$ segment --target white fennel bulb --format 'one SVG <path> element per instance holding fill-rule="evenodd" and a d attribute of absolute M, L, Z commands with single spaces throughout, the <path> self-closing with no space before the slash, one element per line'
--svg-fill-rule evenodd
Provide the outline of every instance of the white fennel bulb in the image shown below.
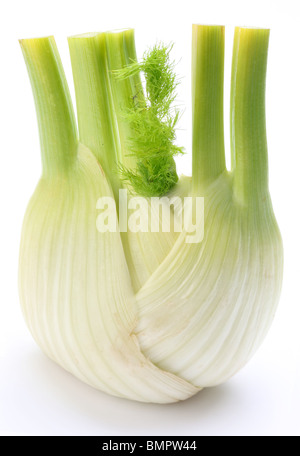
<path fill-rule="evenodd" d="M 204 388 L 222 383 L 244 366 L 262 342 L 273 320 L 280 294 L 283 269 L 283 248 L 268 188 L 268 162 L 265 117 L 265 87 L 269 31 L 262 29 L 236 28 L 233 49 L 231 99 L 231 135 L 232 169 L 227 171 L 225 164 L 223 119 L 224 27 L 194 25 L 192 50 L 193 154 L 192 177 L 177 177 L 174 157 L 183 150 L 175 144 L 175 129 L 179 114 L 174 106 L 177 83 L 170 60 L 171 47 L 157 45 L 139 63 L 136 58 L 133 29 L 69 37 L 69 44 L 77 104 L 78 132 L 69 92 L 54 37 L 20 40 L 35 99 L 40 135 L 43 173 L 25 213 L 20 250 L 19 279 L 20 300 L 25 320 L 38 345 L 51 359 L 83 381 L 112 395 L 145 402 L 168 403 L 186 399 Z M 193 208 L 189 226 L 182 222 L 182 200 L 194 201 L 198 196 L 204 201 L 203 234 L 193 241 L 190 228 L 200 224 Z M 162 213 L 156 213 L 156 231 L 151 223 L 153 197 L 160 198 Z M 132 230 L 132 209 L 138 207 L 139 224 L 145 217 L 143 229 Z M 99 227 L 99 221 L 105 218 L 114 224 L 114 229 Z M 99 219 L 100 209 L 105 209 L 100 201 L 107 202 L 105 217 Z M 162 228 L 168 221 L 171 228 L 163 232 Z M 141 72 L 147 81 L 142 85 Z"/>

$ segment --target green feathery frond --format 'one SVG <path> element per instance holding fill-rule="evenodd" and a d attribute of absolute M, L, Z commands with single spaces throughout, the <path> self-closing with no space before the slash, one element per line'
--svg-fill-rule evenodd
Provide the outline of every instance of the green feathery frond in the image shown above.
<path fill-rule="evenodd" d="M 166 46 L 160 43 L 145 53 L 141 62 L 134 62 L 122 69 L 115 72 L 115 76 L 120 79 L 128 78 L 142 72 L 144 76 L 146 96 L 138 92 L 133 98 L 131 107 L 124 112 L 124 116 L 130 125 L 132 133 L 130 139 L 129 150 L 136 160 L 136 166 L 134 170 L 121 165 L 120 170 L 121 178 L 135 193 L 145 196 L 161 196 L 167 193 L 178 180 L 174 156 L 183 152 L 183 148 L 175 145 L 176 133 L 175 129 L 181 112 L 173 106 L 176 96 L 176 89 L 178 85 L 178 80 L 174 70 L 174 62 L 170 62 L 170 55 L 173 45 Z"/>

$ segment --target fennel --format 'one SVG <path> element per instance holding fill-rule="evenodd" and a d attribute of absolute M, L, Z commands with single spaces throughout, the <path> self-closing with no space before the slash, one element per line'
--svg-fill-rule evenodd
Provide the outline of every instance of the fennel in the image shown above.
<path fill-rule="evenodd" d="M 20 41 L 30 78 L 36 106 L 40 137 L 43 173 L 25 214 L 20 250 L 19 284 L 21 305 L 28 326 L 38 344 L 47 355 L 81 380 L 110 394 L 140 401 L 168 403 L 186 399 L 203 388 L 224 382 L 242 368 L 261 344 L 272 322 L 280 295 L 283 265 L 282 241 L 273 212 L 268 186 L 268 165 L 265 114 L 265 88 L 269 30 L 236 27 L 232 65 L 231 108 L 231 137 L 232 169 L 227 171 L 225 164 L 223 119 L 224 27 L 194 25 L 192 48 L 192 100 L 193 116 L 192 177 L 177 177 L 173 156 L 183 151 L 175 143 L 175 129 L 179 114 L 173 106 L 177 82 L 167 46 L 156 46 L 139 63 L 136 58 L 133 30 L 81 35 L 69 38 L 69 44 L 76 96 L 78 132 L 69 91 L 56 45 L 53 37 Z M 126 231 L 128 213 L 122 211 L 124 202 L 121 191 L 127 188 L 134 192 L 128 199 L 133 202 L 136 195 L 147 196 L 146 205 L 139 210 L 148 213 L 152 196 L 205 198 L 204 235 L 202 242 L 187 243 L 188 227 L 181 230 L 136 232 Z M 109 210 L 115 217 L 117 230 L 97 230 L 97 202 L 100 197 L 110 198 L 114 203 Z M 168 81 L 165 85 L 149 79 L 152 69 Z M 174 228 L 181 212 L 177 206 L 169 214 Z M 166 222 L 163 210 L 157 224 L 161 226 Z M 147 83 L 145 90 L 140 78 L 142 71 Z"/>

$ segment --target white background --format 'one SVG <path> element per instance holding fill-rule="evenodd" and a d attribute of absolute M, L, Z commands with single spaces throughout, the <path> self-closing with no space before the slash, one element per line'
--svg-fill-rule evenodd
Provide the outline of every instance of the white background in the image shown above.
<path fill-rule="evenodd" d="M 1 208 L 0 241 L 0 435 L 164 435 L 207 436 L 300 435 L 300 219 L 299 215 L 300 159 L 299 135 L 300 129 L 300 46 L 298 1 L 235 0 L 134 0 L 50 0 L 30 0 L 20 1 L 1 2 L 0 21 L 0 45 L 1 49 L 0 92 L 1 140 L 0 161 Z M 179 172 L 189 173 L 191 168 L 190 131 L 190 64 L 192 23 L 221 24 L 226 26 L 225 101 L 225 121 L 227 154 L 229 154 L 229 88 L 232 44 L 234 26 L 241 25 L 271 28 L 267 83 L 267 121 L 270 168 L 270 188 L 285 247 L 285 270 L 282 297 L 274 323 L 264 343 L 252 360 L 239 374 L 222 386 L 205 390 L 186 402 L 166 406 L 141 404 L 110 397 L 79 382 L 46 358 L 35 344 L 24 323 L 19 304 L 17 285 L 18 251 L 22 219 L 28 202 L 40 175 L 39 142 L 32 93 L 17 39 L 55 35 L 73 96 L 72 78 L 66 37 L 74 34 L 128 27 L 135 28 L 138 55 L 158 40 L 175 42 L 174 59 L 180 60 L 177 70 L 183 78 L 180 91 L 180 100 L 186 105 L 178 141 L 186 146 L 187 155 L 178 161 Z"/>

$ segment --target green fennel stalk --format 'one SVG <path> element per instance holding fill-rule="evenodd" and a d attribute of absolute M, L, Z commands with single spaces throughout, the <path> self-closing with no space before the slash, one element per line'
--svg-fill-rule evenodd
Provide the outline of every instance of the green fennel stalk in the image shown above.
<path fill-rule="evenodd" d="M 20 40 L 20 43 L 29 74 L 35 102 L 38 122 L 43 170 L 43 174 L 49 176 L 54 176 L 61 173 L 68 172 L 70 167 L 74 164 L 77 152 L 77 131 L 75 118 L 70 95 L 57 47 L 53 37 L 47 37 L 47 38 Z"/>

